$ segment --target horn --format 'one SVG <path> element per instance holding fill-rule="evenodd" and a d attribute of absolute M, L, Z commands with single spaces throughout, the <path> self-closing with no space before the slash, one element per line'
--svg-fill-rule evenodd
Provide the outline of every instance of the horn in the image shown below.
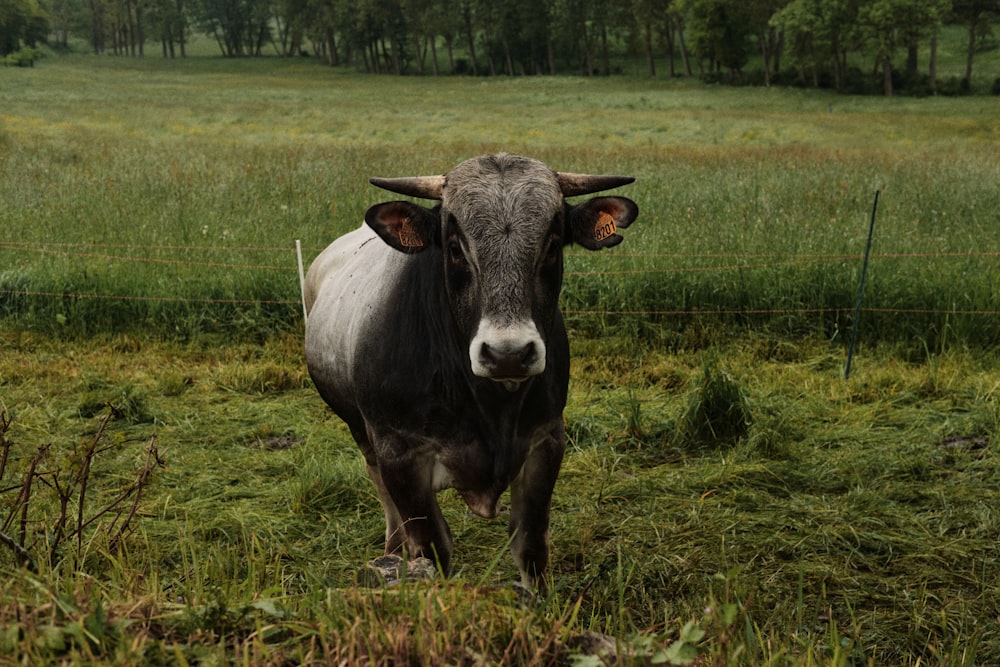
<path fill-rule="evenodd" d="M 387 178 L 380 178 L 374 177 L 369 179 L 371 184 L 383 189 L 409 196 L 427 199 L 441 199 L 445 179 L 444 175 L 432 176 Z"/>
<path fill-rule="evenodd" d="M 628 176 L 598 175 L 592 175 L 562 172 L 557 172 L 556 177 L 561 190 L 564 196 L 575 196 L 589 194 L 606 190 L 634 182 L 635 178 Z"/>

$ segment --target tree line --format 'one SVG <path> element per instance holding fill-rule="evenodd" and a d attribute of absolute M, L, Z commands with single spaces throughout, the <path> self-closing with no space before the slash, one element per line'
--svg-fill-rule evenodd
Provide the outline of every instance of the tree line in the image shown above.
<path fill-rule="evenodd" d="M 215 39 L 223 56 L 257 56 L 273 52 L 283 56 L 315 55 L 331 65 L 355 66 L 372 73 L 406 74 L 535 75 L 578 73 L 585 76 L 615 73 L 615 55 L 641 58 L 649 75 L 700 76 L 708 80 L 769 85 L 777 82 L 847 89 L 877 80 L 879 89 L 889 95 L 900 82 L 918 83 L 937 93 L 936 56 L 940 27 L 959 23 L 968 33 L 965 87 L 971 78 L 975 52 L 993 41 L 992 26 L 1000 17 L 1000 0 L 508 0 L 499 3 L 491 0 L 0 0 L 0 56 L 47 39 L 64 46 L 72 35 L 87 38 L 95 54 L 142 56 L 153 46 L 166 58 L 185 57 L 188 38 L 199 33 Z M 922 47 L 930 51 L 927 69 L 919 72 L 917 54 Z M 751 55 L 759 56 L 760 70 L 746 72 Z M 851 67 L 849 63 L 866 62 L 867 72 Z"/>

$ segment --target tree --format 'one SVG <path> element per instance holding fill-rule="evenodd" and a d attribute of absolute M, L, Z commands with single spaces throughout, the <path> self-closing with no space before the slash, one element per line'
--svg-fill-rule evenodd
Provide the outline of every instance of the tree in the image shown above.
<path fill-rule="evenodd" d="M 976 48 L 976 39 L 978 34 L 987 34 L 989 30 L 991 14 L 1000 13 L 1000 0 L 953 0 L 953 12 L 966 28 L 968 35 L 965 81 L 970 86 L 973 68 L 973 61 Z"/>
<path fill-rule="evenodd" d="M 504 4 L 500 13 L 498 37 L 503 54 L 504 68 L 509 75 L 520 74 L 536 74 L 553 71 L 554 65 L 551 45 L 552 25 L 551 20 L 552 2 L 548 0 L 515 0 Z"/>
<path fill-rule="evenodd" d="M 231 57 L 260 55 L 263 44 L 271 39 L 270 30 L 271 11 L 266 0 L 196 0 L 193 9 L 197 26 L 205 34 L 215 38 L 223 55 Z"/>
<path fill-rule="evenodd" d="M 654 44 L 659 36 L 654 28 L 662 17 L 666 17 L 666 10 L 670 0 L 633 0 L 631 9 L 634 22 L 634 28 L 638 34 L 638 38 L 641 43 L 641 49 L 645 57 L 648 75 L 652 78 L 656 76 Z M 672 60 L 672 52 L 669 56 Z"/>
<path fill-rule="evenodd" d="M 278 51 L 281 56 L 286 57 L 301 54 L 303 44 L 306 22 L 308 18 L 308 0 L 274 0 L 273 10 L 274 16 L 273 20 L 278 39 Z"/>
<path fill-rule="evenodd" d="M 408 28 L 407 17 L 399 0 L 368 0 L 373 40 L 371 44 L 376 47 L 375 52 L 381 52 L 381 56 L 384 63 L 379 71 L 386 71 L 390 70 L 397 75 L 402 75 L 409 56 L 405 49 Z"/>
<path fill-rule="evenodd" d="M 773 15 L 769 23 L 784 34 L 785 42 L 796 64 L 801 82 L 805 82 L 807 69 L 813 86 L 819 86 L 820 71 L 826 67 L 831 67 L 835 89 L 842 89 L 846 67 L 848 47 L 854 40 L 858 18 L 858 6 L 856 0 L 793 0 Z"/>
<path fill-rule="evenodd" d="M 456 0 L 434 0 L 432 7 L 431 19 L 436 29 L 436 33 L 443 38 L 447 53 L 448 63 L 448 73 L 456 74 L 456 67 L 454 51 L 455 47 L 455 42 L 462 30 L 462 20 Z M 438 73 L 436 50 L 432 41 L 432 55 L 435 60 L 435 73 Z"/>
<path fill-rule="evenodd" d="M 313 43 L 315 51 L 328 65 L 353 64 L 355 54 L 364 43 L 355 32 L 357 21 L 356 3 L 351 0 L 306 0 L 305 32 Z"/>
<path fill-rule="evenodd" d="M 148 0 L 148 6 L 146 22 L 150 34 L 161 43 L 162 54 L 164 58 L 186 57 L 186 46 L 189 27 L 188 22 L 188 12 L 183 0 Z"/>
<path fill-rule="evenodd" d="M 115 55 L 123 55 L 142 56 L 144 52 L 145 37 L 143 19 L 144 4 L 139 0 L 114 0 L 108 4 L 107 18 L 110 22 L 110 32 L 112 51 Z"/>
<path fill-rule="evenodd" d="M 901 0 L 874 0 L 861 7 L 859 14 L 860 21 L 867 31 L 869 42 L 873 45 L 875 54 L 875 72 L 881 68 L 883 84 L 883 89 L 885 96 L 892 96 L 893 92 L 892 73 L 893 75 L 892 59 L 897 43 L 897 38 L 896 26 L 901 8 Z"/>
<path fill-rule="evenodd" d="M 407 48 L 409 41 L 410 19 L 400 0 L 364 0 L 357 2 L 339 0 L 328 8 L 325 16 L 327 20 L 332 19 L 332 24 L 325 27 L 323 40 L 331 50 L 336 51 L 336 33 L 340 34 L 340 42 L 345 52 L 345 62 L 350 64 L 353 52 L 360 53 L 366 72 L 382 73 L 391 72 L 400 76 L 406 71 L 411 55 Z"/>
<path fill-rule="evenodd" d="M 628 2 L 624 3 L 611 0 L 569 0 L 554 4 L 557 17 L 553 22 L 554 28 L 561 36 L 561 48 L 569 53 L 580 69 L 581 74 L 590 75 L 597 73 L 610 74 L 612 70 L 611 61 L 611 48 L 613 43 L 620 41 L 630 32 L 635 35 L 638 23 L 643 20 L 634 15 L 636 5 Z M 645 17 L 653 19 L 654 8 L 652 4 L 645 9 Z M 654 35 L 656 28 L 652 27 L 650 36 Z"/>
<path fill-rule="evenodd" d="M 90 41 L 95 55 L 104 53 L 109 29 L 107 21 L 107 15 L 109 11 L 107 0 L 86 0 L 90 16 Z"/>
<path fill-rule="evenodd" d="M 474 0 L 460 0 L 460 14 L 462 18 L 462 27 L 467 46 L 472 75 L 478 74 L 478 66 L 476 52 L 476 30 L 473 17 L 474 9 Z"/>
<path fill-rule="evenodd" d="M 555 11 L 553 21 L 557 51 L 563 54 L 563 58 L 570 63 L 581 75 L 590 76 L 594 71 L 594 50 L 596 42 L 590 20 L 591 16 L 592 6 L 589 0 L 560 0 L 554 5 Z"/>
<path fill-rule="evenodd" d="M 672 37 L 676 33 L 676 43 L 682 59 L 686 75 L 691 76 L 693 75 L 684 36 L 686 29 L 685 14 L 683 0 L 673 0 L 668 10 L 669 29 L 666 33 L 671 36 L 667 41 L 672 45 L 674 41 Z M 671 57 L 671 74 L 673 74 L 673 61 Z M 671 46 L 671 55 L 673 50 Z"/>
<path fill-rule="evenodd" d="M 487 61 L 489 76 L 495 76 L 497 72 L 494 45 L 497 29 L 498 17 L 501 10 L 492 0 L 475 0 L 475 15 L 482 40 Z"/>
<path fill-rule="evenodd" d="M 43 40 L 48 31 L 48 15 L 39 5 L 37 0 L 0 0 L 0 56 L 4 56 L 19 50 L 23 46 L 34 47 Z"/>
<path fill-rule="evenodd" d="M 717 75 L 724 68 L 728 71 L 729 79 L 733 81 L 741 78 L 743 68 L 749 60 L 749 52 L 747 48 L 747 39 L 752 29 L 746 5 L 742 0 L 691 0 L 689 4 L 689 32 L 694 43 L 694 48 L 700 59 L 709 61 L 709 70 Z"/>
<path fill-rule="evenodd" d="M 750 25 L 755 33 L 762 58 L 765 86 L 771 85 L 772 72 L 776 73 L 780 62 L 781 40 L 780 33 L 771 22 L 772 16 L 782 7 L 787 4 L 789 0 L 746 0 L 742 7 Z"/>
<path fill-rule="evenodd" d="M 407 33 L 412 47 L 412 51 L 420 74 L 424 74 L 426 70 L 426 62 L 428 51 L 432 51 L 432 63 L 435 75 L 439 72 L 436 53 L 436 45 L 437 33 L 433 18 L 433 0 L 404 0 L 403 10 L 407 18 Z"/>
<path fill-rule="evenodd" d="M 884 94 L 890 97 L 893 93 L 893 58 L 896 47 L 901 43 L 907 48 L 908 54 L 906 72 L 912 77 L 916 75 L 917 63 L 917 49 L 919 41 L 935 33 L 946 10 L 944 2 L 937 0 L 873 0 L 861 6 L 859 13 L 859 22 L 866 30 L 869 41 L 875 48 L 877 66 L 881 66 Z"/>
<path fill-rule="evenodd" d="M 901 40 L 907 51 L 907 55 L 905 63 L 905 73 L 908 80 L 913 81 L 918 77 L 918 52 L 920 43 L 926 40 L 935 40 L 943 18 L 949 9 L 950 0 L 907 0 L 906 9 L 902 14 L 901 21 L 897 27 L 900 33 Z"/>
<path fill-rule="evenodd" d="M 51 31 L 50 42 L 56 46 L 64 49 L 68 48 L 69 34 L 85 34 L 88 19 L 84 5 L 83 0 L 49 0 L 47 4 L 48 11 L 49 27 Z"/>

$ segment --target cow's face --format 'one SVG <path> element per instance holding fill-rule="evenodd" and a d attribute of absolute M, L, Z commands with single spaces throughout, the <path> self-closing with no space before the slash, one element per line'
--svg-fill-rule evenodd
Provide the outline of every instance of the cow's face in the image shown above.
<path fill-rule="evenodd" d="M 464 162 L 443 177 L 432 177 L 432 193 L 442 204 L 431 210 L 406 202 L 391 202 L 374 206 L 366 213 L 366 221 L 392 247 L 409 253 L 435 248 L 440 252 L 452 318 L 467 345 L 471 369 L 475 375 L 504 383 L 509 389 L 544 371 L 546 364 L 546 337 L 556 317 L 562 278 L 564 246 L 574 240 L 590 250 L 614 245 L 622 239 L 614 231 L 629 224 L 638 214 L 634 202 L 613 196 L 594 199 L 572 208 L 563 199 L 567 187 L 559 175 L 537 160 L 508 155 L 483 156 Z M 410 195 L 413 191 L 390 188 Z"/>
<path fill-rule="evenodd" d="M 516 383 L 545 370 L 545 331 L 549 330 L 556 310 L 562 275 L 563 219 L 563 198 L 553 172 L 539 162 L 510 156 L 481 158 L 463 163 L 447 175 L 441 203 L 441 235 L 450 304 L 459 329 L 468 337 L 471 368 L 476 376 Z"/>

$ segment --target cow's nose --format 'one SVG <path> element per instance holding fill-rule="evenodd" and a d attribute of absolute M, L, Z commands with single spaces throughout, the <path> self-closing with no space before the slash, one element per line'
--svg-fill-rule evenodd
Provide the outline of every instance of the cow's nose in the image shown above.
<path fill-rule="evenodd" d="M 507 383 L 517 383 L 544 372 L 546 367 L 546 346 L 533 322 L 529 321 L 499 326 L 488 320 L 482 320 L 469 347 L 469 352 L 472 372 L 477 376 Z"/>
<path fill-rule="evenodd" d="M 490 377 L 498 379 L 523 378 L 533 374 L 533 368 L 538 360 L 538 353 L 535 343 L 531 341 L 521 347 L 510 350 L 494 347 L 485 342 L 480 346 L 479 360 L 482 366 L 488 370 Z"/>

